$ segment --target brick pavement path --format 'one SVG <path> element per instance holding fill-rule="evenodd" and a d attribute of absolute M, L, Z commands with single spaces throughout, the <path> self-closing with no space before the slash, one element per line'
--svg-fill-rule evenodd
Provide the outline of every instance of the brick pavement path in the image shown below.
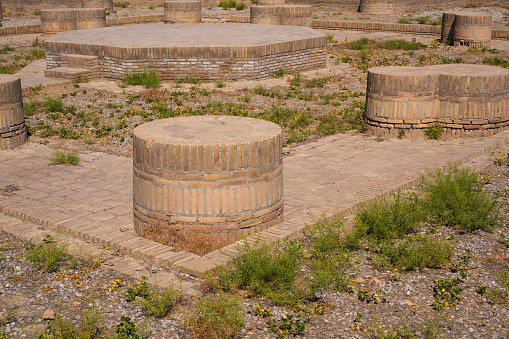
<path fill-rule="evenodd" d="M 113 250 L 119 249 L 130 256 L 156 265 L 199 276 L 205 275 L 206 271 L 223 262 L 236 253 L 236 243 L 202 257 L 183 251 L 175 253 L 172 248 L 138 237 L 134 234 L 132 216 L 132 159 L 103 153 L 89 152 L 81 154 L 81 162 L 78 166 L 52 165 L 47 158 L 51 153 L 51 148 L 34 142 L 30 142 L 17 149 L 0 152 L 0 189 L 8 187 L 14 190 L 9 194 L 0 195 L 0 213 L 60 232 L 96 245 L 107 245 Z M 316 216 L 326 213 L 330 215 L 335 210 L 346 214 L 355 209 L 359 202 L 392 192 L 396 189 L 414 186 L 420 174 L 427 168 L 446 167 L 450 161 L 465 161 L 480 168 L 489 165 L 489 155 L 493 149 L 507 143 L 509 139 L 509 131 L 484 139 L 454 139 L 442 141 L 419 140 L 415 141 L 394 139 L 380 141 L 357 134 L 340 134 L 331 136 L 293 148 L 284 162 L 285 221 L 256 236 L 271 242 L 281 238 L 294 238 L 302 235 L 306 223 L 312 223 L 310 213 Z M 18 232 L 30 231 L 27 223 Z M 120 232 L 120 227 L 126 227 L 128 232 Z"/>

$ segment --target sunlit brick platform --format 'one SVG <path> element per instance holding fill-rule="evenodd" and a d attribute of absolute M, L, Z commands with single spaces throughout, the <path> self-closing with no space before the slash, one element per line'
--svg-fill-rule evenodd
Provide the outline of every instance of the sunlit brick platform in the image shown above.
<path fill-rule="evenodd" d="M 442 27 L 441 36 L 442 42 L 446 42 L 452 45 L 457 46 L 464 45 L 476 48 L 489 47 L 490 45 L 492 33 L 491 32 L 491 25 L 492 19 L 491 14 L 478 12 L 444 12 L 442 20 Z"/>
<path fill-rule="evenodd" d="M 27 133 L 25 127 L 25 119 L 24 115 L 21 82 L 18 77 L 10 75 L 0 75 L 0 150 L 11 149 L 22 145 L 27 139 Z"/>
<path fill-rule="evenodd" d="M 483 137 L 492 135 L 506 128 L 509 123 L 509 70 L 494 66 L 457 64 L 455 65 L 439 65 L 423 67 L 376 67 L 368 70 L 366 111 L 365 118 L 372 134 L 416 138 L 423 137 L 425 128 L 437 124 L 443 126 L 446 135 L 457 137 Z"/>
<path fill-rule="evenodd" d="M 316 31 L 306 27 L 256 25 L 223 23 L 225 24 L 158 24 L 136 25 L 125 27 L 113 27 L 63 32 L 47 39 L 45 43 L 47 67 L 51 69 L 62 65 L 62 57 L 68 54 L 98 56 L 101 76 L 105 78 L 122 79 L 129 72 L 156 69 L 165 80 L 192 77 L 206 79 L 259 79 L 271 76 L 279 67 L 288 70 L 307 70 L 325 67 L 327 38 L 325 33 Z"/>
<path fill-rule="evenodd" d="M 146 231 L 162 228 L 213 234 L 228 239 L 238 240 L 262 231 L 282 221 L 283 211 L 282 132 L 280 127 L 273 123 L 257 119 L 229 116 L 198 116 L 173 118 L 153 121 L 137 127 L 133 132 L 134 178 L 134 223 L 137 234 L 144 235 Z"/>
<path fill-rule="evenodd" d="M 394 0 L 360 0 L 359 11 L 360 13 L 367 14 L 377 15 L 384 14 L 395 14 L 395 4 Z"/>

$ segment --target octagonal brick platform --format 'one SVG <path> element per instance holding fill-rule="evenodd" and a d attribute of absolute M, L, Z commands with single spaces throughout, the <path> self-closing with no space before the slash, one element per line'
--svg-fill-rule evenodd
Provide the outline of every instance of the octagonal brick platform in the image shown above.
<path fill-rule="evenodd" d="M 182 117 L 157 120 L 138 126 L 134 131 L 133 149 L 134 163 L 134 220 L 136 233 L 143 235 L 148 229 L 161 228 L 172 228 L 188 231 L 219 234 L 224 238 L 239 239 L 263 230 L 282 221 L 283 217 L 282 129 L 275 124 L 257 119 L 229 116 L 200 116 L 196 117 Z"/>
<path fill-rule="evenodd" d="M 439 65 L 423 67 L 376 67 L 368 70 L 366 109 L 365 119 L 369 126 L 371 133 L 379 135 L 400 136 L 405 135 L 412 138 L 423 137 L 425 128 L 438 123 L 443 126 L 447 135 L 458 137 L 480 137 L 493 135 L 509 126 L 509 70 L 496 66 L 461 64 Z"/>
<path fill-rule="evenodd" d="M 303 71 L 325 67 L 327 35 L 307 27 L 260 25 L 225 23 L 202 23 L 200 24 L 152 24 L 102 28 L 63 32 L 47 39 L 45 44 L 47 65 L 48 69 L 61 67 L 63 57 L 67 54 L 97 56 L 101 78 L 123 79 L 127 72 L 155 69 L 167 80 L 192 77 L 206 79 L 259 79 L 271 76 L 279 67 L 288 71 L 295 70 Z"/>

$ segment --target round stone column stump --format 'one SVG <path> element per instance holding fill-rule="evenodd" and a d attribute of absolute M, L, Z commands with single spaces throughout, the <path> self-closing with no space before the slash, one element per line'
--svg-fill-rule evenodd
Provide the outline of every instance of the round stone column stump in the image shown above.
<path fill-rule="evenodd" d="M 281 25 L 282 6 L 260 5 L 255 6 L 250 6 L 250 23 L 253 24 L 278 25 Z"/>
<path fill-rule="evenodd" d="M 394 14 L 395 10 L 394 0 L 361 0 L 359 7 L 359 12 L 365 14 Z"/>
<path fill-rule="evenodd" d="M 77 30 L 77 23 L 78 11 L 71 9 L 49 9 L 47 10 L 41 10 L 40 16 L 41 24 L 41 32 L 44 34 L 53 34 L 65 31 L 73 30 Z"/>
<path fill-rule="evenodd" d="M 177 1 L 164 1 L 164 23 L 197 23 L 201 22 L 201 1 L 179 0 Z"/>
<path fill-rule="evenodd" d="M 465 45 L 471 47 L 478 48 L 489 47 L 491 42 L 491 25 L 492 19 L 490 14 L 477 12 L 449 12 L 443 14 L 442 25 L 442 43 L 447 41 L 452 45 L 456 46 Z"/>
<path fill-rule="evenodd" d="M 308 5 L 296 5 L 260 6 L 259 5 L 250 7 L 250 24 L 282 25 L 301 26 L 312 27 L 312 6 Z"/>
<path fill-rule="evenodd" d="M 103 8 L 107 10 L 113 10 L 113 0 L 82 0 L 82 7 L 85 8 Z"/>
<path fill-rule="evenodd" d="M 77 29 L 98 28 L 102 27 L 106 27 L 106 14 L 104 8 L 85 8 L 78 10 L 77 25 L 76 23 Z"/>
<path fill-rule="evenodd" d="M 182 117 L 157 120 L 139 126 L 133 131 L 134 179 L 134 223 L 137 234 L 142 235 L 159 228 L 171 228 L 179 230 L 221 235 L 225 239 L 238 239 L 261 231 L 282 221 L 283 217 L 282 129 L 273 123 L 257 119 L 229 116 L 199 116 L 195 117 Z"/>
<path fill-rule="evenodd" d="M 27 134 L 25 128 L 25 124 L 22 94 L 21 83 L 19 78 L 11 75 L 0 75 L 0 150 L 11 149 L 19 146 L 26 142 L 27 138 Z"/>

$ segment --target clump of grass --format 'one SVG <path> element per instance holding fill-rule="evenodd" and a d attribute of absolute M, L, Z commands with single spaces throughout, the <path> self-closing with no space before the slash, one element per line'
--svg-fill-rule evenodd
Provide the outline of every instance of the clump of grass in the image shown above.
<path fill-rule="evenodd" d="M 48 272 L 55 272 L 64 267 L 73 267 L 77 266 L 79 262 L 79 258 L 70 254 L 66 243 L 58 243 L 55 239 L 48 235 L 44 239 L 36 243 L 29 243 L 25 244 L 25 255 L 33 264 L 36 268 Z"/>
<path fill-rule="evenodd" d="M 45 111 L 48 113 L 52 113 L 61 112 L 64 110 L 64 106 L 61 98 L 57 98 L 53 99 L 53 98 L 48 97 L 44 99 L 44 103 Z"/>
<path fill-rule="evenodd" d="M 219 80 L 215 82 L 216 87 L 220 88 L 224 88 L 226 85 L 223 81 Z"/>
<path fill-rule="evenodd" d="M 117 7 L 123 8 L 127 8 L 128 7 L 130 3 L 128 2 L 116 2 L 113 4 Z"/>
<path fill-rule="evenodd" d="M 397 23 L 402 24 L 409 24 L 413 23 L 407 18 L 403 17 L 399 19 L 398 19 Z"/>
<path fill-rule="evenodd" d="M 409 235 L 398 241 L 392 242 L 390 241 L 382 242 L 380 246 L 380 250 L 383 256 L 382 261 L 382 265 L 385 260 L 388 264 L 383 266 L 396 267 L 401 270 L 412 270 L 416 268 L 438 268 L 443 266 L 449 262 L 454 252 L 454 246 L 451 242 L 433 238 L 429 236 L 421 235 Z"/>
<path fill-rule="evenodd" d="M 224 339 L 235 338 L 244 325 L 244 315 L 242 312 L 239 300 L 234 297 L 230 297 L 226 295 L 221 295 L 217 296 L 209 296 L 202 299 L 199 303 L 195 314 L 186 322 L 190 329 L 190 338 Z"/>
<path fill-rule="evenodd" d="M 492 199 L 487 193 L 483 191 L 479 179 L 479 175 L 475 173 L 469 167 L 461 167 L 457 164 L 453 164 L 448 167 L 447 173 L 443 173 L 439 169 L 429 172 L 421 177 L 423 202 L 424 207 L 428 214 L 431 221 L 443 225 L 452 225 L 459 226 L 469 231 L 480 230 L 488 231 L 496 228 L 499 224 L 500 217 L 496 200 Z"/>
<path fill-rule="evenodd" d="M 31 116 L 36 112 L 38 104 L 36 100 L 35 100 L 24 101 L 23 106 L 24 112 L 26 117 L 30 117 Z"/>
<path fill-rule="evenodd" d="M 413 41 L 409 41 L 402 39 L 395 39 L 387 40 L 384 42 L 385 48 L 389 49 L 390 50 L 414 50 L 421 49 L 426 47 L 427 46 L 421 43 L 417 42 L 415 38 L 411 40 Z"/>
<path fill-rule="evenodd" d="M 138 298 L 137 301 L 141 308 L 150 315 L 158 317 L 163 317 L 176 306 L 177 302 L 180 297 L 180 293 L 175 288 L 171 286 L 164 289 L 160 289 L 156 286 L 152 286 L 154 287 L 149 288 L 146 296 Z"/>
<path fill-rule="evenodd" d="M 0 54 L 7 53 L 5 52 L 13 51 L 14 49 L 14 48 L 8 45 L 2 45 L 4 46 L 0 47 Z"/>
<path fill-rule="evenodd" d="M 161 78 L 159 74 L 154 70 L 148 70 L 150 71 L 132 72 L 128 73 L 123 80 L 123 85 L 141 85 L 147 88 L 158 88 L 161 84 Z"/>
<path fill-rule="evenodd" d="M 424 129 L 425 136 L 429 139 L 433 140 L 437 140 L 440 139 L 443 133 L 443 126 L 439 124 L 435 124 L 430 126 L 429 126 Z"/>
<path fill-rule="evenodd" d="M 247 8 L 248 6 L 243 2 L 236 4 L 235 7 L 236 10 L 243 10 Z"/>
<path fill-rule="evenodd" d="M 35 48 L 33 49 L 31 49 L 29 53 L 32 58 L 39 59 L 45 58 L 45 51 L 43 49 Z"/>
<path fill-rule="evenodd" d="M 312 288 L 332 288 L 338 290 L 346 288 L 349 282 L 347 273 L 351 260 L 351 250 L 356 249 L 360 240 L 359 233 L 352 229 L 347 227 L 339 215 L 335 214 L 333 218 L 329 219 L 324 215 L 316 221 L 313 225 L 308 227 L 308 234 L 312 242 L 311 256 L 312 254 L 311 262 L 313 270 Z"/>
<path fill-rule="evenodd" d="M 284 76 L 286 72 L 285 73 L 285 69 L 281 67 L 282 68 L 279 68 L 275 71 L 274 76 L 276 78 L 280 78 Z"/>
<path fill-rule="evenodd" d="M 232 261 L 231 269 L 224 269 L 219 271 L 218 281 L 214 284 L 220 289 L 225 290 L 231 290 L 237 288 L 241 288 L 245 289 L 254 295 L 270 298 L 275 304 L 282 304 L 291 305 L 295 304 L 303 297 L 304 293 L 295 282 L 300 266 L 300 256 L 302 251 L 301 244 L 296 241 L 287 241 L 283 244 L 276 244 L 272 249 L 271 244 L 261 241 L 252 242 L 244 241 L 238 248 L 239 253 L 237 258 Z"/>
<path fill-rule="evenodd" d="M 399 192 L 388 198 L 381 198 L 367 204 L 363 204 L 360 211 L 356 215 L 356 219 L 359 230 L 370 237 L 377 239 L 388 239 L 401 237 L 413 231 L 416 225 L 423 220 L 423 211 L 418 203 L 418 199 L 416 195 L 405 195 Z"/>
<path fill-rule="evenodd" d="M 347 47 L 356 50 L 361 50 L 368 47 L 372 43 L 368 38 L 364 37 L 347 43 L 346 42 Z"/>
<path fill-rule="evenodd" d="M 235 0 L 223 0 L 219 2 L 218 7 L 220 7 L 224 9 L 224 10 L 228 10 L 232 8 L 236 7 L 237 4 Z"/>
<path fill-rule="evenodd" d="M 49 158 L 52 164 L 63 164 L 76 165 L 78 164 L 80 159 L 79 154 L 77 151 L 69 150 L 64 150 L 66 149 L 61 150 L 55 149 L 52 154 Z"/>

